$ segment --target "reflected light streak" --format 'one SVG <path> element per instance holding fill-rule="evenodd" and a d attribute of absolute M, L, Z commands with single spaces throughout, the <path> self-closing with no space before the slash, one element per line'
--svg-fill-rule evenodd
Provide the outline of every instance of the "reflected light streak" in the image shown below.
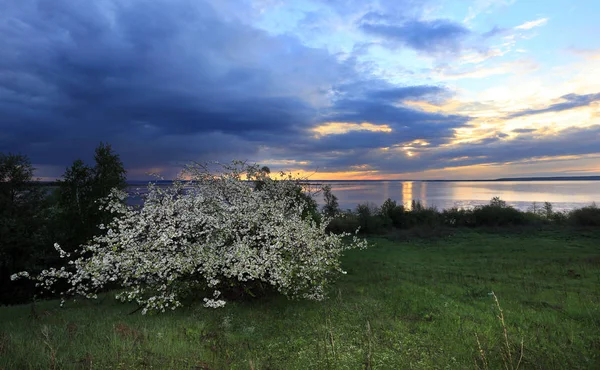
<path fill-rule="evenodd" d="M 402 201 L 406 210 L 412 210 L 412 206 L 411 202 L 413 198 L 413 183 L 412 181 L 408 181 L 406 182 L 402 182 Z"/>

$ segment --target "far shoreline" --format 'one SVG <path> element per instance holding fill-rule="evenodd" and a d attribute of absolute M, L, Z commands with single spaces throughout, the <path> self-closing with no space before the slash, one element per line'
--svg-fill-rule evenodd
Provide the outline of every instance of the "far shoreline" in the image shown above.
<path fill-rule="evenodd" d="M 600 181 L 600 176 L 560 176 L 556 177 L 522 177 L 508 178 L 486 179 L 363 179 L 359 180 L 351 179 L 327 180 L 329 179 L 313 180 L 309 179 L 300 181 L 317 185 L 321 183 L 358 182 L 437 182 L 529 182 L 540 181 L 544 182 L 567 181 Z M 149 180 L 127 180 L 127 184 L 130 186 L 152 183 L 168 185 L 177 180 Z M 48 186 L 55 186 L 59 185 L 59 180 L 51 181 L 32 181 L 35 183 Z"/>

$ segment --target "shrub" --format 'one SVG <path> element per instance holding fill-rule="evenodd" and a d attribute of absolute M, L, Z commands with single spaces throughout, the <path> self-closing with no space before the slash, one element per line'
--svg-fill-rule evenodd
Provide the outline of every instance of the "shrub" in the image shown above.
<path fill-rule="evenodd" d="M 527 223 L 527 219 L 524 213 L 508 205 L 497 197 L 493 197 L 489 205 L 480 206 L 475 208 L 473 211 L 474 224 L 477 226 L 499 226 L 522 225 Z"/>
<path fill-rule="evenodd" d="M 327 226 L 326 231 L 329 232 L 338 234 L 341 233 L 349 233 L 354 231 L 360 228 L 360 223 L 358 218 L 352 211 L 346 211 L 348 212 L 339 213 L 336 217 L 332 219 Z"/>
<path fill-rule="evenodd" d="M 594 202 L 592 205 L 571 211 L 568 216 L 569 220 L 574 224 L 580 226 L 600 226 L 600 207 L 599 209 Z"/>
<path fill-rule="evenodd" d="M 214 175 L 205 164 L 189 166 L 186 171 L 192 182 L 177 182 L 171 187 L 163 188 L 150 184 L 144 204 L 140 207 L 128 207 L 121 202 L 127 195 L 119 191 L 113 191 L 103 207 L 116 216 L 110 224 L 99 226 L 107 232 L 98 236 L 75 252 L 76 258 L 69 260 L 69 268 L 43 270 L 39 275 L 31 277 L 43 288 L 51 290 L 57 281 L 66 280 L 70 286 L 62 296 L 81 295 L 94 299 L 97 292 L 108 284 L 117 283 L 122 289 L 116 297 L 123 301 L 135 301 L 143 308 L 142 313 L 149 311 L 163 311 L 181 306 L 183 298 L 203 294 L 206 307 L 219 307 L 225 304 L 224 297 L 236 295 L 231 293 L 253 295 L 265 289 L 275 290 L 291 298 L 322 299 L 327 282 L 342 272 L 339 258 L 346 249 L 366 247 L 366 241 L 355 238 L 347 244 L 341 239 L 349 234 L 336 235 L 325 232 L 330 219 L 324 218 L 320 225 L 303 214 L 309 204 L 296 196 L 299 183 L 290 176 L 286 179 L 273 180 L 265 176 L 257 166 L 249 166 L 241 162 L 235 162 L 231 165 L 219 165 L 220 172 Z M 251 183 L 260 176 L 263 184 L 259 191 L 241 179 L 244 174 Z M 59 246 L 54 244 L 61 257 L 70 257 Z M 27 272 L 12 277 L 27 277 Z"/>
<path fill-rule="evenodd" d="M 412 200 L 411 205 L 411 210 L 405 213 L 405 221 L 404 223 L 406 227 L 423 226 L 432 227 L 437 225 L 441 225 L 442 221 L 441 215 L 435 207 L 430 207 L 428 208 L 423 205 L 421 201 L 417 200 Z"/>
<path fill-rule="evenodd" d="M 356 213 L 360 227 L 360 232 L 367 234 L 379 234 L 388 231 L 392 225 L 392 220 L 385 215 L 382 215 L 380 209 L 372 203 L 366 203 L 357 205 L 355 213 Z"/>
<path fill-rule="evenodd" d="M 451 208 L 443 210 L 441 216 L 443 224 L 447 226 L 456 227 L 471 226 L 475 226 L 475 222 L 474 218 L 473 211 L 468 209 L 460 209 L 456 207 Z"/>
<path fill-rule="evenodd" d="M 397 205 L 396 202 L 388 198 L 383 204 L 380 208 L 379 213 L 382 217 L 386 217 L 390 220 L 392 225 L 397 228 L 405 227 L 407 222 L 404 207 L 403 205 Z"/>

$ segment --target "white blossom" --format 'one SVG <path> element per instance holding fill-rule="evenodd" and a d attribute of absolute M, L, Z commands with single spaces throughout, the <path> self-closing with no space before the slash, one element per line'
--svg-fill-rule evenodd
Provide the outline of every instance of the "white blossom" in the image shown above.
<path fill-rule="evenodd" d="M 280 180 L 273 180 L 265 176 L 256 165 L 250 166 L 238 161 L 230 165 L 222 165 L 220 174 L 213 174 L 206 165 L 194 165 L 186 167 L 186 173 L 192 181 L 175 183 L 165 188 L 150 183 L 144 204 L 138 207 L 126 206 L 123 201 L 128 194 L 114 189 L 108 198 L 99 202 L 102 208 L 114 214 L 113 221 L 102 226 L 105 232 L 95 237 L 76 252 L 76 257 L 68 261 L 67 268 L 45 270 L 31 278 L 25 271 L 11 276 L 13 280 L 20 277 L 34 279 L 40 288 L 51 291 L 58 280 L 66 279 L 70 287 L 62 296 L 80 295 L 89 298 L 96 298 L 96 293 L 108 283 L 118 283 L 121 287 L 116 297 L 122 301 L 135 302 L 143 307 L 142 312 L 171 310 L 181 306 L 181 299 L 187 295 L 205 291 L 204 306 L 216 308 L 226 304 L 221 291 L 228 288 L 228 284 L 244 284 L 259 282 L 269 285 L 288 297 L 320 300 L 325 297 L 325 287 L 336 275 L 346 273 L 341 269 L 339 259 L 344 251 L 353 248 L 367 248 L 367 241 L 358 239 L 356 234 L 329 234 L 325 231 L 330 219 L 324 216 L 320 224 L 302 215 L 307 206 L 296 196 L 299 182 L 290 175 Z M 245 173 L 247 180 L 261 180 L 262 188 L 256 191 L 250 182 L 240 180 Z M 62 258 L 71 256 L 55 244 L 56 249 Z M 343 237 L 352 237 L 351 242 L 343 242 Z"/>

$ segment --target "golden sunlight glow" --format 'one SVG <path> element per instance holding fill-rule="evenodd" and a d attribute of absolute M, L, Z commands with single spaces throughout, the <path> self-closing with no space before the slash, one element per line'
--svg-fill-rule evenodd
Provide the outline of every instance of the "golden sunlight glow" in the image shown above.
<path fill-rule="evenodd" d="M 427 170 L 422 172 L 406 173 L 402 174 L 402 178 L 437 179 L 492 179 L 504 177 L 508 177 L 531 176 L 537 172 L 551 172 L 558 176 L 566 176 L 573 175 L 573 167 L 578 169 L 574 172 L 589 173 L 594 173 L 594 171 L 600 169 L 600 155 L 595 154 L 576 156 L 538 157 L 520 161 L 511 162 L 509 167 L 506 163 L 493 163 L 473 165 L 446 167 L 441 169 Z"/>
<path fill-rule="evenodd" d="M 460 101 L 451 99 L 446 101 L 441 105 L 435 105 L 425 101 L 419 101 L 407 100 L 402 103 L 411 108 L 417 109 L 425 112 L 432 113 L 439 113 L 454 112 L 459 108 L 462 103 Z"/>
<path fill-rule="evenodd" d="M 371 168 L 371 166 L 367 164 L 364 164 L 360 165 L 355 165 L 351 166 L 352 169 L 361 170 L 365 170 L 369 168 Z"/>
<path fill-rule="evenodd" d="M 402 182 L 402 198 L 406 210 L 411 210 L 412 208 L 412 204 L 411 202 L 413 198 L 413 184 L 412 180 L 407 182 Z"/>
<path fill-rule="evenodd" d="M 417 145 L 422 146 L 427 146 L 431 144 L 425 140 L 419 139 L 416 140 L 412 141 L 409 145 L 413 146 Z"/>
<path fill-rule="evenodd" d="M 365 122 L 358 124 L 359 123 L 341 122 L 328 122 L 312 129 L 312 131 L 316 133 L 317 138 L 328 135 L 337 134 L 343 134 L 347 133 L 351 131 L 360 131 L 383 132 L 392 132 L 392 129 L 387 125 L 376 125 L 371 123 Z"/>
<path fill-rule="evenodd" d="M 280 166 L 301 165 L 308 165 L 311 163 L 308 161 L 284 160 L 272 159 L 268 159 L 266 160 L 262 160 L 260 164 L 261 166 L 263 165 L 270 166 L 268 165 L 276 166 Z"/>
<path fill-rule="evenodd" d="M 361 180 L 384 179 L 383 177 L 378 176 L 379 172 L 378 170 L 371 170 L 349 171 L 332 172 L 322 171 L 307 171 L 300 169 L 289 171 L 295 176 L 302 178 L 306 178 L 309 180 Z"/>

